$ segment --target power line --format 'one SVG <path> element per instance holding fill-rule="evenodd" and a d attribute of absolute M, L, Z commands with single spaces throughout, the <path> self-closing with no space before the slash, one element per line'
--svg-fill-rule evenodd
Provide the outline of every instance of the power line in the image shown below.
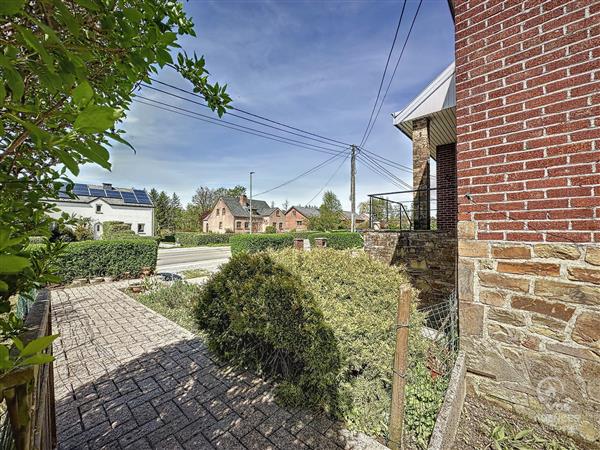
<path fill-rule="evenodd" d="M 362 146 L 365 140 L 365 137 L 368 131 L 376 109 L 383 85 L 387 71 L 388 67 L 396 42 L 398 34 L 401 24 L 406 4 L 406 0 L 404 0 L 401 12 L 394 36 L 393 41 L 388 54 L 384 70 L 381 79 L 375 101 L 373 105 L 367 125 L 362 137 L 359 147 Z"/>
<path fill-rule="evenodd" d="M 362 155 L 365 160 L 365 158 L 368 160 L 378 168 L 385 173 L 390 177 L 395 180 L 399 183 L 406 186 L 410 188 L 412 188 L 410 185 L 397 176 L 386 168 L 384 166 L 368 155 Z"/>
<path fill-rule="evenodd" d="M 361 150 L 370 155 L 374 159 L 381 163 L 386 165 L 408 173 L 412 174 L 413 170 L 411 167 L 403 165 L 380 155 L 361 146 Z M 433 180 L 437 177 L 433 175 L 429 175 Z"/>
<path fill-rule="evenodd" d="M 350 156 L 349 152 L 348 155 L 344 158 L 340 164 L 335 170 L 330 177 L 317 193 L 306 203 L 306 205 L 310 205 L 315 199 L 329 184 Z"/>
<path fill-rule="evenodd" d="M 402 186 L 397 183 L 393 180 L 386 176 L 386 175 L 376 168 L 366 160 L 359 158 L 359 161 L 369 168 L 372 172 L 382 177 L 387 179 L 393 185 L 398 188 L 404 189 L 404 186 Z"/>
<path fill-rule="evenodd" d="M 304 172 L 295 177 L 280 184 L 272 188 L 256 194 L 257 196 L 265 194 L 280 188 L 289 184 L 323 167 L 342 155 L 337 154 L 331 157 L 323 161 Z"/>
<path fill-rule="evenodd" d="M 331 144 L 317 139 L 304 136 L 298 133 L 293 132 L 277 127 L 262 123 L 258 121 L 241 116 L 233 113 L 229 113 L 229 115 L 235 117 L 263 126 L 287 133 L 291 134 L 307 139 L 313 140 L 323 144 L 341 148 L 345 148 L 347 147 L 335 144 Z M 177 95 L 161 89 L 156 88 L 146 84 L 143 85 L 143 86 L 158 92 L 183 100 L 187 101 L 194 104 L 209 108 L 208 105 L 204 104 L 182 96 Z M 215 119 L 216 120 L 224 120 L 222 119 Z M 330 148 L 329 148 L 331 150 L 335 150 Z"/>
<path fill-rule="evenodd" d="M 373 172 L 385 178 L 398 188 L 405 188 L 408 186 L 409 190 L 411 187 L 400 179 L 400 183 L 404 184 L 404 186 L 402 185 L 392 177 L 374 165 L 367 159 L 364 158 L 364 155 L 359 155 L 358 159 L 365 165 Z"/>
<path fill-rule="evenodd" d="M 183 108 L 156 100 L 137 95 L 135 101 L 142 103 L 172 112 L 177 112 L 161 108 L 156 105 L 142 102 L 136 99 L 140 98 L 157 104 L 166 107 L 185 112 L 186 114 L 178 113 L 198 120 L 232 129 L 268 139 L 274 140 L 280 142 L 318 152 L 333 155 L 339 155 L 344 151 L 337 151 L 323 147 L 308 143 L 299 141 L 267 132 L 220 119 L 216 119 L 210 116 L 205 115 Z"/>
<path fill-rule="evenodd" d="M 339 144 L 338 147 L 342 146 L 345 148 L 351 145 L 350 144 L 334 139 L 314 133 L 277 121 L 265 117 L 260 115 L 249 112 L 234 106 L 229 106 L 229 108 L 244 114 L 278 125 L 316 137 Z M 157 83 L 199 98 L 203 98 L 202 96 L 194 92 L 186 90 L 177 86 L 157 80 L 151 77 L 150 80 Z M 227 114 L 247 120 L 251 120 L 250 119 L 228 112 Z M 156 89 L 146 84 L 144 86 Z M 208 107 L 208 105 L 198 103 L 203 106 Z M 269 125 L 263 124 L 265 126 Z M 308 139 L 312 138 L 306 137 Z"/>
<path fill-rule="evenodd" d="M 361 146 L 365 145 L 371 133 L 379 115 L 388 93 L 396 72 L 405 50 L 407 44 L 414 26 L 416 19 L 418 15 L 423 2 L 423 0 L 420 0 L 413 18 L 405 40 L 390 79 L 387 86 L 376 115 L 367 134 L 365 139 L 362 141 Z"/>

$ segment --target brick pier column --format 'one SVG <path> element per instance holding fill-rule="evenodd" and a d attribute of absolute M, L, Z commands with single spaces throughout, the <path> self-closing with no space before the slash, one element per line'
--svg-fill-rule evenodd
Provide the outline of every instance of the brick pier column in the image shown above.
<path fill-rule="evenodd" d="M 430 230 L 430 166 L 429 159 L 430 155 L 429 144 L 429 118 L 421 118 L 413 121 L 412 141 L 413 143 L 413 189 L 416 191 L 413 196 L 413 222 L 415 230 Z"/>

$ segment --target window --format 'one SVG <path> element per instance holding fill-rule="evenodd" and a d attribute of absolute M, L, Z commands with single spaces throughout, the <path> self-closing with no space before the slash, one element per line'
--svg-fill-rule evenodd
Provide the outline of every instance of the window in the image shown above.
<path fill-rule="evenodd" d="M 236 229 L 241 229 L 241 221 L 237 221 L 236 224 Z"/>
<path fill-rule="evenodd" d="M 296 210 L 292 210 L 292 215 L 295 216 L 296 216 Z"/>
<path fill-rule="evenodd" d="M 216 210 L 216 215 L 219 216 L 220 214 L 220 210 L 218 207 Z"/>
<path fill-rule="evenodd" d="M 140 222 L 137 226 L 137 233 L 139 234 L 143 234 L 144 232 L 144 228 L 145 224 L 141 223 Z"/>
<path fill-rule="evenodd" d="M 222 208 L 222 215 L 224 216 L 226 213 L 226 209 L 224 208 Z"/>
<path fill-rule="evenodd" d="M 205 231 L 206 232 L 208 233 L 209 231 L 209 224 L 207 223 L 206 222 Z"/>
<path fill-rule="evenodd" d="M 97 214 L 102 213 L 101 209 L 102 207 L 102 205 L 100 204 L 96 204 L 95 209 Z"/>
<path fill-rule="evenodd" d="M 219 229 L 222 229 L 223 227 L 223 223 L 221 222 L 219 222 Z"/>
<path fill-rule="evenodd" d="M 101 232 L 101 224 L 99 223 L 95 225 L 96 232 L 99 233 Z"/>
<path fill-rule="evenodd" d="M 244 228 L 247 229 L 249 229 L 249 222 L 245 222 L 244 224 Z"/>
<path fill-rule="evenodd" d="M 282 230 L 283 228 L 283 224 L 281 221 L 279 224 L 279 230 Z"/>
<path fill-rule="evenodd" d="M 304 223 L 300 220 L 295 223 L 299 226 L 300 226 Z"/>
<path fill-rule="evenodd" d="M 276 216 L 279 217 L 280 215 L 280 211 L 278 210 L 276 210 Z"/>

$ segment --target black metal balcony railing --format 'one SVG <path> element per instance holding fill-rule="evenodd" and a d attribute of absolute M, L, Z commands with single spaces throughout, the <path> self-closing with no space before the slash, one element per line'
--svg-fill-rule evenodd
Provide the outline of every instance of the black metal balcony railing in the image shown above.
<path fill-rule="evenodd" d="M 455 222 L 456 208 L 456 187 L 435 188 L 388 192 L 369 195 L 369 228 L 376 230 L 437 230 L 439 219 L 444 219 L 446 227 L 449 220 Z"/>

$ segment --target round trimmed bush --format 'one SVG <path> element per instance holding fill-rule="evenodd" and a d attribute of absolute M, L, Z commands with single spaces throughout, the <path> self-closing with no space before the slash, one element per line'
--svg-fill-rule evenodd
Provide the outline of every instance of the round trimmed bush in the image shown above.
<path fill-rule="evenodd" d="M 345 422 L 347 427 L 383 437 L 387 431 L 391 399 L 392 364 L 395 346 L 395 321 L 399 289 L 410 285 L 402 270 L 373 260 L 363 253 L 349 250 L 317 249 L 306 253 L 287 248 L 283 250 L 238 254 L 209 280 L 197 304 L 196 316 L 199 327 L 207 332 L 210 347 L 227 360 L 258 371 L 279 381 L 278 396 L 286 403 L 317 404 Z M 407 402 L 421 401 L 418 397 L 437 383 L 425 367 L 427 344 L 420 333 L 423 317 L 414 306 L 411 314 L 410 349 L 411 367 L 420 367 L 418 372 L 410 370 L 410 383 L 419 383 L 415 393 L 407 396 Z M 420 412 L 416 412 L 409 427 L 422 428 L 419 432 L 427 438 L 431 430 L 422 426 Z"/>
<path fill-rule="evenodd" d="M 198 326 L 207 332 L 209 348 L 227 360 L 244 366 L 281 381 L 278 394 L 289 404 L 321 405 L 328 410 L 336 409 L 337 379 L 340 369 L 340 358 L 333 331 L 323 320 L 323 316 L 313 297 L 303 286 L 300 278 L 273 261 L 269 255 L 262 253 L 253 254 L 243 253 L 233 257 L 221 270 L 209 280 L 197 303 L 196 316 Z"/>

